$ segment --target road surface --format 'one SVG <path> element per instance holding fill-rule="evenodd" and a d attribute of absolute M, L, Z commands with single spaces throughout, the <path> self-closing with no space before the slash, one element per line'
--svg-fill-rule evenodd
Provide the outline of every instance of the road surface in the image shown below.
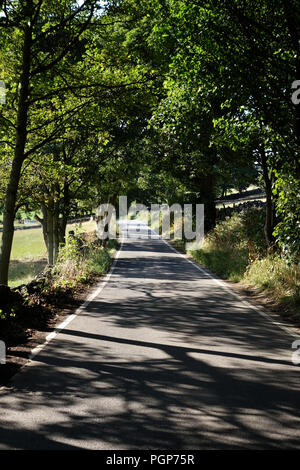
<path fill-rule="evenodd" d="M 221 284 L 174 251 L 162 239 L 125 239 L 113 271 L 101 292 L 95 290 L 93 300 L 47 344 L 23 370 L 15 376 L 11 386 L 0 389 L 0 449 L 230 449 L 245 449 L 300 448 L 300 367 L 291 363 L 291 346 L 293 337 L 243 302 Z"/>

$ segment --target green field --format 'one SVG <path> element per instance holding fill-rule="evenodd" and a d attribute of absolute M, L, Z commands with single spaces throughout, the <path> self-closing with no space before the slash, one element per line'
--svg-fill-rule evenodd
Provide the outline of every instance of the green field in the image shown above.
<path fill-rule="evenodd" d="M 47 253 L 43 238 L 42 229 L 29 229 L 27 230 L 19 230 L 15 231 L 13 243 L 11 260 L 9 272 L 9 286 L 14 287 L 29 282 L 47 265 Z M 73 230 L 80 232 L 88 232 L 96 229 L 96 225 L 94 221 L 88 221 L 81 224 L 69 224 L 66 231 Z M 0 233 L 0 240 L 3 234 Z"/>

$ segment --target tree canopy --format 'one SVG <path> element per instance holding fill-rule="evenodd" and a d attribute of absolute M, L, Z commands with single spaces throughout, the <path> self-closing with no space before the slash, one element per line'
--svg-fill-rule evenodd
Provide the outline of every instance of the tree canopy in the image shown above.
<path fill-rule="evenodd" d="M 300 104 L 292 98 L 296 81 L 300 79 L 300 9 L 298 0 L 190 0 L 113 0 L 104 2 L 95 0 L 0 0 L 0 80 L 5 83 L 6 101 L 0 101 L 0 209 L 4 211 L 0 258 L 0 283 L 7 283 L 16 212 L 21 207 L 43 213 L 43 217 L 37 216 L 43 225 L 49 263 L 55 262 L 60 243 L 64 242 L 67 219 L 86 209 L 92 211 L 99 203 L 112 201 L 122 193 L 146 203 L 192 200 L 205 204 L 205 229 L 210 230 L 216 222 L 216 198 L 227 188 L 245 189 L 249 184 L 262 182 L 267 198 L 265 233 L 269 247 L 277 244 L 287 257 L 296 260 L 300 253 L 300 184 Z"/>

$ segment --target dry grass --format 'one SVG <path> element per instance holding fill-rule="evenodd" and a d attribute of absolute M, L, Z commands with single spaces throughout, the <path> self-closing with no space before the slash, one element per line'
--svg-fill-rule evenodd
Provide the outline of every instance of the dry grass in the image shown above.
<path fill-rule="evenodd" d="M 258 287 L 262 291 L 263 291 L 277 303 L 291 304 L 295 307 L 300 307 L 300 267 L 295 265 L 289 266 L 288 267 L 283 257 L 275 256 L 273 257 L 269 256 L 255 261 L 249 265 L 242 282 Z"/>
<path fill-rule="evenodd" d="M 280 305 L 287 305 L 297 310 L 300 306 L 300 266 L 294 265 L 289 266 L 284 258 L 279 255 L 271 256 L 267 254 L 261 222 L 260 212 L 253 211 L 245 216 L 235 215 L 218 224 L 214 230 L 207 236 L 203 245 L 200 250 L 190 252 L 194 259 L 202 265 L 223 278 L 243 284 L 254 286 L 266 294 L 268 298 Z M 178 240 L 177 245 L 179 249 L 183 247 L 183 242 Z"/>

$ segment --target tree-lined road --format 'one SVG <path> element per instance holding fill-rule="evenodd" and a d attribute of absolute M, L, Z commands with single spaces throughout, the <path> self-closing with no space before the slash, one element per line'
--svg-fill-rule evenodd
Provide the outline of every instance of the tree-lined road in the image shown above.
<path fill-rule="evenodd" d="M 291 364 L 291 344 L 294 338 L 241 301 L 204 272 L 186 260 L 160 239 L 126 239 L 113 271 L 102 291 L 37 355 L 31 363 L 15 376 L 10 387 L 2 388 L 0 392 L 0 449 L 239 449 L 300 448 L 300 368 Z"/>

